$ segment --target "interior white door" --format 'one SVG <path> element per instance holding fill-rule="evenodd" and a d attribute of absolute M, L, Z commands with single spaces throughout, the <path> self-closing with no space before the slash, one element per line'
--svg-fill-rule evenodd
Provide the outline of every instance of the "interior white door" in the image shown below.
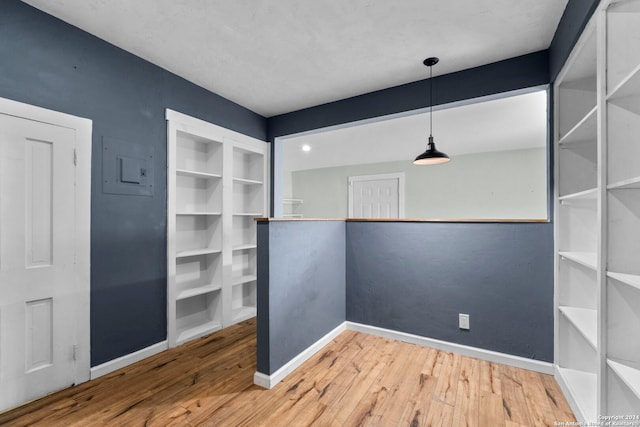
<path fill-rule="evenodd" d="M 75 303 L 77 296 L 75 262 L 75 223 L 76 219 L 75 180 L 75 130 L 8 115 L 0 114 L 0 411 L 71 385 L 76 381 L 75 363 L 77 322 L 88 322 L 89 319 L 77 319 Z"/>
<path fill-rule="evenodd" d="M 349 177 L 349 218 L 400 218 L 404 216 L 404 173 L 398 173 L 396 174 L 390 174 Z"/>

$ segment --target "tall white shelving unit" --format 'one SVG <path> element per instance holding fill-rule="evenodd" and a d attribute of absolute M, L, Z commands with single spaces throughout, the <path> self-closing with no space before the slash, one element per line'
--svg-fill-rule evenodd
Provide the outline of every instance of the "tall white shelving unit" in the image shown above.
<path fill-rule="evenodd" d="M 558 380 L 573 403 L 574 411 L 579 416 L 591 420 L 596 418 L 599 363 L 598 322 L 600 299 L 598 281 L 599 242 L 602 236 L 598 225 L 601 221 L 601 207 L 599 181 L 598 118 L 597 39 L 596 26 L 593 20 L 587 27 L 567 63 L 556 81 L 555 91 L 556 165 L 556 311 L 555 356 Z"/>
<path fill-rule="evenodd" d="M 256 226 L 253 218 L 265 216 L 267 207 L 268 187 L 268 144 L 249 137 L 168 109 L 166 113 L 168 135 L 167 248 L 168 286 L 167 290 L 169 346 L 175 346 L 254 316 L 256 312 Z"/>
<path fill-rule="evenodd" d="M 603 332 L 607 339 L 605 377 L 603 388 L 607 391 L 602 402 L 608 414 L 640 414 L 640 0 L 613 2 L 606 12 L 606 27 L 607 76 L 606 81 L 606 137 L 607 174 L 606 199 L 608 216 L 607 269 L 603 284 L 606 289 L 606 328 Z"/>
<path fill-rule="evenodd" d="M 232 164 L 232 189 L 229 193 L 231 210 L 228 210 L 229 219 L 232 224 L 231 251 L 231 283 L 228 302 L 226 306 L 228 311 L 225 316 L 233 324 L 256 315 L 256 291 L 257 277 L 256 262 L 257 258 L 256 225 L 254 218 L 263 216 L 266 211 L 266 195 L 265 190 L 267 165 L 265 151 L 257 151 L 253 144 L 234 141 L 232 148 L 228 152 L 227 164 Z"/>
<path fill-rule="evenodd" d="M 640 251 L 640 90 L 640 0 L 602 1 L 555 83 L 556 233 L 556 321 L 555 348 L 556 376 L 579 420 L 597 422 L 600 415 L 640 415 Z"/>

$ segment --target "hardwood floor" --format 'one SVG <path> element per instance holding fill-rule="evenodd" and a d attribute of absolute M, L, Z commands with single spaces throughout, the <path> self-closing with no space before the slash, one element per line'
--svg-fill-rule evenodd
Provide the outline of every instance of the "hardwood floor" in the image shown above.
<path fill-rule="evenodd" d="M 555 421 L 576 421 L 553 377 L 546 375 L 352 331 L 346 331 L 270 391 L 253 385 L 252 379 L 255 368 L 255 321 L 251 320 L 150 358 L 93 381 L 70 388 L 0 415 L 0 425 L 74 426 L 305 426 L 471 426 L 488 427 L 553 426 Z"/>

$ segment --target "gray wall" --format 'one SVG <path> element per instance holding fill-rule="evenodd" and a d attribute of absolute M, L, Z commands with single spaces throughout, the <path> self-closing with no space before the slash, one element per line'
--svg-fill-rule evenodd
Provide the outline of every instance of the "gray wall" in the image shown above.
<path fill-rule="evenodd" d="M 415 166 L 409 161 L 356 165 L 297 171 L 292 173 L 291 194 L 305 201 L 295 211 L 309 218 L 344 218 L 348 216 L 348 177 L 353 176 L 405 172 L 405 218 L 468 218 L 547 219 L 547 153 L 545 148 L 529 149 L 473 154 L 457 156 L 445 166 L 427 167 Z"/>
<path fill-rule="evenodd" d="M 551 223 L 397 223 L 347 222 L 347 320 L 548 362 L 553 362 L 553 227 Z M 470 331 L 458 330 L 458 313 L 470 314 Z"/>
<path fill-rule="evenodd" d="M 165 108 L 170 108 L 264 140 L 266 135 L 266 119 L 217 95 L 212 93 L 17 0 L 1 0 L 0 8 L 0 96 L 93 120 L 91 214 L 91 360 L 93 366 L 146 347 L 166 339 L 166 133 Z M 154 193 L 151 197 L 107 194 L 102 192 L 102 137 L 143 145 L 154 150 Z"/>
<path fill-rule="evenodd" d="M 315 221 L 279 222 L 258 222 L 258 344 L 257 371 L 268 375 L 273 373 L 336 327 L 345 321 L 346 291 L 345 221 Z"/>

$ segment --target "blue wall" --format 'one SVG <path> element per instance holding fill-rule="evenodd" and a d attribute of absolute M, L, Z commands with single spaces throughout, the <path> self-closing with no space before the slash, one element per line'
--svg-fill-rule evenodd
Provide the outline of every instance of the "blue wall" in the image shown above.
<path fill-rule="evenodd" d="M 270 375 L 346 320 L 542 361 L 553 362 L 553 225 L 549 223 L 452 223 L 325 221 L 262 221 L 258 225 L 258 372 Z M 471 330 L 464 331 L 458 328 L 458 313 L 470 314 Z"/>
<path fill-rule="evenodd" d="M 266 136 L 266 119 L 122 50 L 16 0 L 1 0 L 0 8 L 0 96 L 93 120 L 91 223 L 91 342 L 92 366 L 135 351 L 166 339 L 166 123 L 163 110 L 170 108 L 264 140 Z M 102 166 L 101 143 L 103 136 L 154 148 L 155 158 L 155 190 L 152 197 L 114 195 L 101 192 Z"/>
<path fill-rule="evenodd" d="M 258 222 L 258 330 L 257 371 L 269 375 L 345 321 L 346 293 L 345 221 L 310 221 L 280 222 Z"/>
<path fill-rule="evenodd" d="M 347 222 L 347 320 L 442 340 L 549 362 L 553 362 L 553 225 L 549 223 L 429 223 Z M 458 329 L 458 313 L 470 314 L 471 330 L 465 331 Z"/>

